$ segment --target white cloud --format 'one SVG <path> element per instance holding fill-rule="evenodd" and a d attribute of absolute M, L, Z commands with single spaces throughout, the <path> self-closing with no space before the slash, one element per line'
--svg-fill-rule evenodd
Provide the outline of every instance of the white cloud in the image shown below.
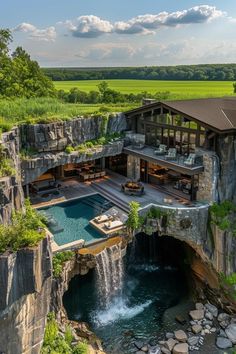
<path fill-rule="evenodd" d="M 222 17 L 226 15 L 223 11 L 215 9 L 217 7 L 206 5 L 201 5 L 185 10 L 171 13 L 163 12 L 155 15 L 151 14 L 141 15 L 134 18 L 126 22 L 122 21 L 115 23 L 114 27 L 116 32 L 122 34 L 152 34 L 156 32 L 160 27 L 164 26 L 169 27 L 188 24 L 192 24 L 208 22 L 217 18 Z"/>
<path fill-rule="evenodd" d="M 81 16 L 77 18 L 77 19 L 73 21 L 69 20 L 65 22 L 66 27 L 68 28 L 74 37 L 91 38 L 95 38 L 103 34 L 107 33 L 111 33 L 113 30 L 113 26 L 110 22 L 93 15 L 89 15 L 87 16 Z"/>
<path fill-rule="evenodd" d="M 226 16 L 226 13 L 218 9 L 214 6 L 204 5 L 200 5 L 182 11 L 178 11 L 170 13 L 166 12 L 161 12 L 157 14 L 147 14 L 138 16 L 126 21 L 118 21 L 113 24 L 109 21 L 93 15 L 81 16 L 74 20 L 68 20 L 62 24 L 67 27 L 74 37 L 87 38 L 95 38 L 108 33 L 128 34 L 132 35 L 133 34 L 155 34 L 158 29 L 162 27 L 174 27 L 189 24 L 196 24 L 209 22 L 217 18 Z"/>
<path fill-rule="evenodd" d="M 55 41 L 56 37 L 56 31 L 54 26 L 48 27 L 44 29 L 39 29 L 33 25 L 29 23 L 22 23 L 13 29 L 14 32 L 19 32 L 28 33 L 30 38 L 33 39 L 35 39 L 41 41 L 47 41 L 47 42 L 51 41 Z"/>

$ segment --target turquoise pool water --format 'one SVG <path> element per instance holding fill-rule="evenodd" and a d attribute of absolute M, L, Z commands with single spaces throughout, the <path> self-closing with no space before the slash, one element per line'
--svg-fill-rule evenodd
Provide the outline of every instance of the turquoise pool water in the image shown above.
<path fill-rule="evenodd" d="M 38 210 L 45 213 L 50 221 L 48 227 L 54 237 L 55 242 L 59 245 L 61 245 L 75 241 L 83 238 L 87 244 L 95 240 L 105 237 L 102 235 L 91 226 L 89 225 L 89 221 L 114 206 L 115 205 L 98 193 L 90 196 L 85 197 L 43 208 Z"/>

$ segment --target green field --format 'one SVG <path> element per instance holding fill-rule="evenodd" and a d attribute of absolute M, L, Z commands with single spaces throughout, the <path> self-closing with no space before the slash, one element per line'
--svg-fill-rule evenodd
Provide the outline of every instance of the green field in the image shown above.
<path fill-rule="evenodd" d="M 218 97 L 228 95 L 233 95 L 233 83 L 228 81 L 167 81 L 145 80 L 105 80 L 109 85 L 110 88 L 121 92 L 122 93 L 139 93 L 145 91 L 153 94 L 157 92 L 162 92 L 169 91 L 171 94 L 171 98 L 183 98 Z M 91 80 L 86 81 L 60 81 L 54 82 L 56 89 L 62 89 L 66 91 L 70 90 L 71 88 L 76 87 L 83 91 L 88 92 L 92 90 L 98 90 L 99 80 Z"/>

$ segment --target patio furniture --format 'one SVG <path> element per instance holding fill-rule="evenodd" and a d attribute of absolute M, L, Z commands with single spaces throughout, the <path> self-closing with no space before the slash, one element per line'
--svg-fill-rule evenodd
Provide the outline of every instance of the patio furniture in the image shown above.
<path fill-rule="evenodd" d="M 196 154 L 192 153 L 191 153 L 184 162 L 185 165 L 190 167 L 194 165 L 195 164 Z"/>
<path fill-rule="evenodd" d="M 166 154 L 167 150 L 167 146 L 163 144 L 158 145 L 160 146 L 153 152 L 157 155 L 162 155 Z"/>
<path fill-rule="evenodd" d="M 167 155 L 165 157 L 166 160 L 176 160 L 177 156 L 177 152 L 176 148 L 170 148 L 168 151 Z"/>
<path fill-rule="evenodd" d="M 130 195 L 134 195 L 139 196 L 143 195 L 144 191 L 144 186 L 139 182 L 129 181 L 124 184 L 121 185 L 121 190 L 125 193 L 123 194 Z"/>
<path fill-rule="evenodd" d="M 108 221 L 110 217 L 108 215 L 104 214 L 99 216 L 95 218 L 94 217 L 95 222 L 99 223 L 98 224 Z"/>
<path fill-rule="evenodd" d="M 132 148 L 134 149 L 138 149 L 139 150 L 143 149 L 145 145 L 143 143 L 139 142 L 135 142 L 132 144 Z"/>
<path fill-rule="evenodd" d="M 115 221 L 111 221 L 104 223 L 105 229 L 106 227 L 109 231 L 110 230 L 120 227 L 124 225 L 122 221 L 118 220 L 113 220 Z"/>

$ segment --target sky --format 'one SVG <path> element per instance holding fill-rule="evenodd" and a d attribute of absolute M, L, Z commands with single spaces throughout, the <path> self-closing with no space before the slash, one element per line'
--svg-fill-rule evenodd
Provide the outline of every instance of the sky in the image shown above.
<path fill-rule="evenodd" d="M 0 27 L 12 29 L 13 39 L 11 49 L 21 46 L 28 51 L 32 58 L 36 60 L 44 67 L 91 67 L 124 66 L 174 65 L 187 64 L 216 63 L 231 63 L 236 62 L 236 0 L 199 1 L 185 0 L 78 0 L 3 0 L 0 9 Z"/>

